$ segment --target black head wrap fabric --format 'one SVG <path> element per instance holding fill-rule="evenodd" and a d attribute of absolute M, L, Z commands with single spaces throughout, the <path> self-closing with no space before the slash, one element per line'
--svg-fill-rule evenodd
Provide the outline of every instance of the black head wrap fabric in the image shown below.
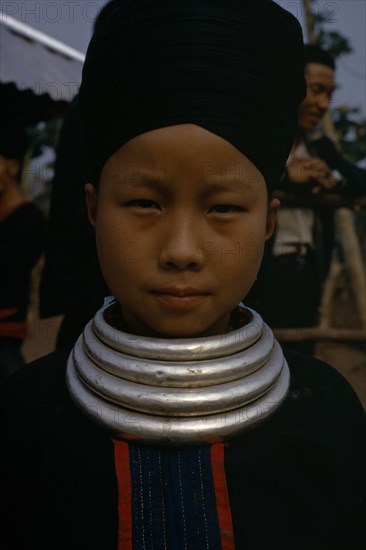
<path fill-rule="evenodd" d="M 293 141 L 298 107 L 305 94 L 303 41 L 300 25 L 292 15 L 270 0 L 113 0 L 108 14 L 98 26 L 89 46 L 84 66 L 80 97 L 80 102 L 86 137 L 96 178 L 107 159 L 128 140 L 144 132 L 167 126 L 186 123 L 196 124 L 226 139 L 253 162 L 263 175 L 269 188 L 281 177 Z"/>

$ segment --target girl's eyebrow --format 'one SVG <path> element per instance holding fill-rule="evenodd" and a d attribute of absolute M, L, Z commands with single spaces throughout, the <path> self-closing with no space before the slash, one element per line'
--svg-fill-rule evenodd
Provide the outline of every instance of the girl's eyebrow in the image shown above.
<path fill-rule="evenodd" d="M 198 179 L 197 182 L 201 188 L 201 197 L 206 198 L 218 193 L 231 192 L 236 194 L 251 193 L 255 192 L 256 188 L 257 178 L 247 178 L 243 175 L 239 177 L 233 173 L 222 176 L 219 175 L 211 176 L 209 182 L 203 178 Z M 171 191 L 170 183 L 163 173 L 151 172 L 138 169 L 134 172 L 127 173 L 119 179 L 125 185 L 140 189 L 148 189 L 162 193 L 166 193 Z"/>
<path fill-rule="evenodd" d="M 136 170 L 126 170 L 124 174 L 120 174 L 117 179 L 118 183 L 122 183 L 136 188 L 146 188 L 154 190 L 162 191 L 166 191 L 169 187 L 169 183 L 165 179 L 163 175 L 151 172 L 144 171 L 136 167 Z"/>
<path fill-rule="evenodd" d="M 202 192 L 202 194 L 205 198 L 217 193 L 229 192 L 237 194 L 241 194 L 255 191 L 255 183 L 252 179 L 251 181 L 245 180 L 238 181 L 237 179 L 227 180 L 229 181 L 214 182 L 210 182 L 206 184 Z"/>
<path fill-rule="evenodd" d="M 150 178 L 152 177 L 149 178 L 132 181 L 126 181 L 125 183 L 135 188 L 143 188 L 157 191 L 161 192 L 169 190 L 169 184 L 166 182 L 165 184 L 163 181 L 156 178 Z"/>

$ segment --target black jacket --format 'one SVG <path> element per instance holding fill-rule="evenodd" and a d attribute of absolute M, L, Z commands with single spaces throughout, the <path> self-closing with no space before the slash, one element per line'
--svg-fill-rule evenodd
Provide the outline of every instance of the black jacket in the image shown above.
<path fill-rule="evenodd" d="M 339 373 L 324 363 L 289 350 L 286 355 L 291 371 L 291 388 L 287 399 L 281 409 L 265 424 L 231 439 L 225 449 L 225 469 L 237 550 L 255 550 L 284 549 L 355 550 L 364 546 L 363 523 L 365 508 L 365 415 L 353 390 Z M 2 468 L 3 519 L 2 548 L 19 549 L 117 550 L 117 489 L 112 442 L 108 434 L 81 414 L 71 402 L 65 387 L 65 366 L 67 350 L 50 355 L 26 367 L 10 378 L 3 390 L 2 403 L 5 408 L 2 453 L 5 463 Z"/>

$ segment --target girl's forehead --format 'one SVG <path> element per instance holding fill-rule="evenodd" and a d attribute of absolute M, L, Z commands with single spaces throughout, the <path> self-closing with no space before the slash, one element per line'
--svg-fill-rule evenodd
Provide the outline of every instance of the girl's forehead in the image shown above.
<path fill-rule="evenodd" d="M 172 183 L 178 179 L 182 183 L 189 184 L 192 180 L 203 184 L 222 189 L 227 186 L 244 185 L 249 186 L 257 183 L 263 177 L 257 167 L 242 153 L 235 148 L 231 143 L 207 130 L 195 125 L 176 125 L 151 131 L 137 136 L 119 148 L 106 163 L 105 171 L 115 179 L 116 183 L 123 182 L 131 184 L 148 185 L 152 182 L 166 184 Z"/>
<path fill-rule="evenodd" d="M 111 157 L 117 162 L 133 165 L 132 160 L 138 160 L 140 166 L 160 167 L 179 162 L 185 162 L 187 158 L 193 164 L 203 168 L 207 172 L 211 166 L 213 172 L 223 170 L 231 164 L 236 165 L 241 163 L 245 165 L 254 164 L 246 155 L 224 138 L 198 125 L 192 124 L 180 124 L 156 129 L 140 134 L 118 147 Z M 190 169 L 191 164 L 185 167 Z"/>

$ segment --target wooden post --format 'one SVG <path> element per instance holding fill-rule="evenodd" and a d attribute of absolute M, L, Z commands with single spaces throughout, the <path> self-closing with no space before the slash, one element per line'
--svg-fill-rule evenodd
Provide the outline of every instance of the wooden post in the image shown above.
<path fill-rule="evenodd" d="M 303 3 L 305 15 L 306 26 L 308 38 L 308 42 L 312 44 L 316 42 L 317 37 L 314 28 L 312 9 L 312 0 L 303 0 Z"/>
<path fill-rule="evenodd" d="M 339 235 L 347 269 L 351 282 L 359 314 L 363 329 L 366 329 L 366 272 L 358 238 L 355 228 L 352 211 L 349 209 L 341 208 L 336 211 L 335 217 L 336 225 L 339 231 Z"/>
<path fill-rule="evenodd" d="M 331 327 L 332 313 L 332 307 L 334 291 L 337 281 L 339 276 L 342 271 L 342 267 L 339 258 L 336 257 L 332 259 L 328 275 L 323 287 L 321 304 L 320 309 L 320 314 L 319 327 L 323 329 Z"/>

